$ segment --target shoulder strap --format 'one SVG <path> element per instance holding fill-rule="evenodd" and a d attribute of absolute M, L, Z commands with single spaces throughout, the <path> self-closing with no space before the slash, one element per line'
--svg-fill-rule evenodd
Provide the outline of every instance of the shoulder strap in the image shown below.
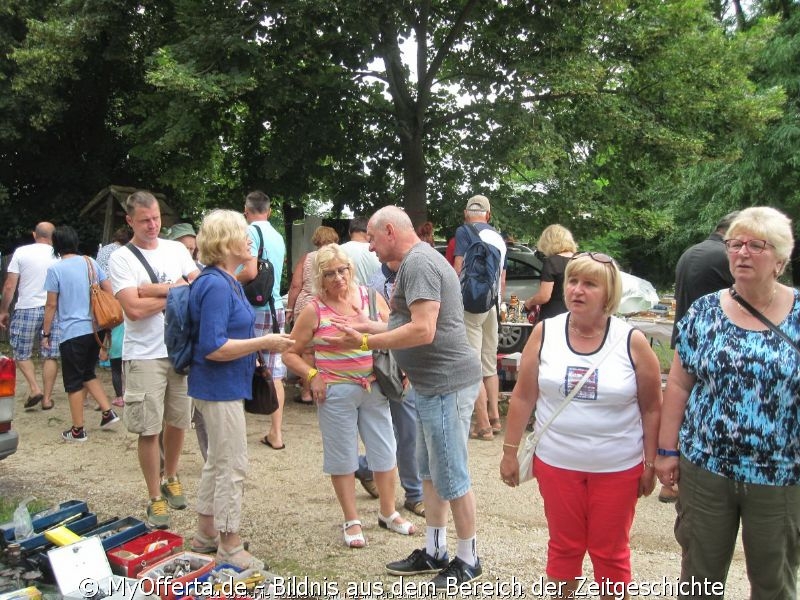
<path fill-rule="evenodd" d="M 127 248 L 131 251 L 142 264 L 151 280 L 151 282 L 155 284 L 159 283 L 158 278 L 153 270 L 139 249 L 132 242 L 128 242 L 125 246 Z"/>
<path fill-rule="evenodd" d="M 376 291 L 373 287 L 368 288 L 369 308 L 369 319 L 375 321 L 379 320 L 377 307 L 376 296 Z"/>
<path fill-rule="evenodd" d="M 87 265 L 87 271 L 88 279 L 90 286 L 98 283 L 94 268 L 90 258 L 84 255 L 85 260 Z"/>
<path fill-rule="evenodd" d="M 263 260 L 264 241 L 263 236 L 260 227 L 253 223 L 250 226 L 256 230 L 259 240 L 259 247 L 258 251 L 257 260 Z"/>
<path fill-rule="evenodd" d="M 774 333 L 786 342 L 800 355 L 800 347 L 770 320 L 748 302 L 731 286 L 729 292 L 733 299 L 746 309 L 756 318 L 770 329 Z"/>

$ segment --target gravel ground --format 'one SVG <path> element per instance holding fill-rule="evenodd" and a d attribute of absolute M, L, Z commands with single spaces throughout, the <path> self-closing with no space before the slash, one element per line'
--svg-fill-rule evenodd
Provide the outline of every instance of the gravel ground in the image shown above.
<path fill-rule="evenodd" d="M 295 389 L 289 386 L 284 435 L 286 449 L 278 452 L 258 443 L 265 432 L 269 417 L 248 415 L 248 449 L 251 469 L 245 492 L 242 533 L 250 542 L 252 551 L 267 562 L 275 574 L 285 578 L 288 596 L 319 595 L 334 591 L 351 596 L 381 595 L 389 598 L 402 584 L 409 598 L 426 577 L 396 578 L 385 574 L 384 563 L 405 557 L 415 548 L 424 546 L 424 521 L 407 513 L 418 525 L 419 532 L 412 540 L 377 527 L 378 504 L 358 486 L 357 502 L 369 547 L 352 551 L 343 545 L 341 531 L 342 516 L 329 480 L 322 472 L 321 442 L 313 409 L 291 401 Z M 130 515 L 144 519 L 146 493 L 137 462 L 136 437 L 119 426 L 116 431 L 99 430 L 99 413 L 87 411 L 89 442 L 82 444 L 66 444 L 59 434 L 71 424 L 65 393 L 57 393 L 54 411 L 22 411 L 25 384 L 18 384 L 17 412 L 14 424 L 21 437 L 19 452 L 0 463 L 0 496 L 17 499 L 31 495 L 50 502 L 84 498 L 100 519 Z M 546 553 L 547 533 L 542 503 L 534 482 L 511 491 L 499 481 L 498 465 L 501 453 L 501 437 L 492 442 L 470 441 L 470 461 L 478 507 L 478 549 L 484 567 L 482 597 L 531 598 L 541 596 L 536 588 L 543 581 Z M 673 536 L 674 506 L 660 503 L 654 495 L 640 501 L 632 535 L 634 581 L 644 586 L 650 582 L 674 582 L 679 573 L 680 553 Z M 181 461 L 181 476 L 190 501 L 195 492 L 202 464 L 193 431 L 188 433 Z M 742 555 L 738 548 L 729 574 L 726 598 L 747 599 L 749 592 Z M 172 530 L 189 539 L 193 530 L 195 513 L 190 510 L 172 512 Z M 675 594 L 641 594 L 637 597 L 666 598 Z M 107 371 L 101 372 L 108 391 L 112 389 Z M 397 506 L 402 507 L 403 493 L 398 483 Z M 455 529 L 449 528 L 451 550 L 455 544 Z"/>

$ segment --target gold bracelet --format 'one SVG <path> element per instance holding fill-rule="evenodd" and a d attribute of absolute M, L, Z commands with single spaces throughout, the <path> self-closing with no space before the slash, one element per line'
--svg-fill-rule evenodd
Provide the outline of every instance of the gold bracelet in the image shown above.
<path fill-rule="evenodd" d="M 318 374 L 318 370 L 315 368 L 311 368 L 308 372 L 306 378 L 309 383 L 310 383 L 313 378 Z"/>
<path fill-rule="evenodd" d="M 519 448 L 519 444 L 513 444 L 503 442 L 503 447 L 507 447 L 517 449 Z"/>
<path fill-rule="evenodd" d="M 367 335 L 366 333 L 362 335 L 362 341 L 361 345 L 360 350 L 365 352 L 370 350 L 370 349 L 368 345 L 368 333 Z"/>
<path fill-rule="evenodd" d="M 654 468 L 654 462 L 645 460 L 643 461 L 645 468 Z"/>

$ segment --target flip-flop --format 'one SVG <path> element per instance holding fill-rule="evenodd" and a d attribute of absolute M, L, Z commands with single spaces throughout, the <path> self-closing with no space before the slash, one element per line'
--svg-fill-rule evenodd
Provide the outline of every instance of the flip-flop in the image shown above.
<path fill-rule="evenodd" d="M 54 401 L 51 400 L 50 404 L 49 405 L 45 405 L 43 401 L 41 407 L 42 411 L 46 410 L 50 410 L 54 408 Z"/>
<path fill-rule="evenodd" d="M 308 406 L 310 406 L 314 404 L 313 400 L 309 399 L 309 400 L 302 399 L 301 397 L 296 397 L 294 400 L 296 403 Z"/>
<path fill-rule="evenodd" d="M 286 448 L 285 444 L 284 444 L 280 446 L 276 446 L 274 445 L 269 441 L 267 436 L 264 436 L 266 437 L 260 439 L 260 442 L 265 445 L 275 450 L 282 450 Z"/>
<path fill-rule="evenodd" d="M 24 404 L 24 407 L 26 410 L 34 407 L 41 402 L 44 398 L 44 394 L 36 394 L 36 395 L 28 397 Z"/>

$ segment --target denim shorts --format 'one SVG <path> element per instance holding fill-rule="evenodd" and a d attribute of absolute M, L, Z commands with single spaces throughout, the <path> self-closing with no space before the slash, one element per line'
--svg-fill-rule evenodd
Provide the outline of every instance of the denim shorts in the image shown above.
<path fill-rule="evenodd" d="M 373 385 L 369 393 L 360 384 L 336 383 L 327 386 L 325 401 L 317 406 L 318 419 L 323 443 L 323 471 L 330 475 L 342 475 L 355 473 L 358 468 L 358 440 L 359 434 L 365 446 L 368 463 L 373 471 L 383 472 L 392 470 L 396 465 L 396 446 L 388 400 L 381 394 L 379 386 Z"/>
<path fill-rule="evenodd" d="M 468 467 L 468 450 L 467 446 L 471 418 L 480 383 L 447 394 L 426 396 L 416 389 L 416 407 L 418 419 L 417 456 L 420 478 L 431 480 L 439 496 L 444 500 L 451 500 L 459 498 L 469 492 L 471 485 Z"/>

